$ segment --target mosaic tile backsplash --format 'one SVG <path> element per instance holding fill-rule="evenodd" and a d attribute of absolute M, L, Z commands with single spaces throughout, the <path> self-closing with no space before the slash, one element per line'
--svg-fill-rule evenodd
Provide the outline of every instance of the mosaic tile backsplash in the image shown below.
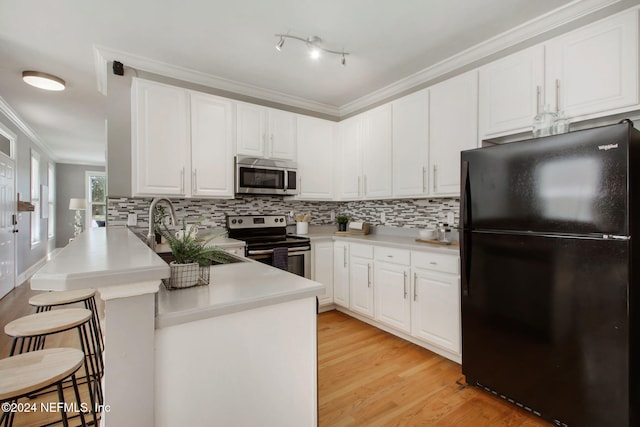
<path fill-rule="evenodd" d="M 411 228 L 421 228 L 441 222 L 447 222 L 447 214 L 452 211 L 458 223 L 459 199 L 455 198 L 380 200 L 337 202 L 316 202 L 285 200 L 281 197 L 261 196 L 240 196 L 235 199 L 227 200 L 197 199 L 172 199 L 178 220 L 186 216 L 188 222 L 193 222 L 204 215 L 203 226 L 210 228 L 225 226 L 225 214 L 282 214 L 311 212 L 311 225 L 323 225 L 332 224 L 331 213 L 348 215 L 352 220 L 366 221 L 375 226 Z M 108 203 L 108 225 L 122 225 L 127 223 L 128 213 L 137 213 L 139 226 L 148 226 L 148 210 L 152 198 L 109 198 Z M 381 215 L 384 211 L 386 221 L 381 223 Z"/>

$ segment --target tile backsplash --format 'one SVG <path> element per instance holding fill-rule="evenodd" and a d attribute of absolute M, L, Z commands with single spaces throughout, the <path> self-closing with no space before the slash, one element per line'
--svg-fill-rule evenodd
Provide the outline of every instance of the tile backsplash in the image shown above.
<path fill-rule="evenodd" d="M 235 199 L 226 200 L 204 199 L 172 199 L 178 219 L 187 216 L 187 222 L 192 222 L 204 215 L 203 226 L 218 227 L 225 226 L 225 214 L 282 214 L 311 212 L 311 225 L 321 225 L 332 224 L 331 213 L 348 215 L 352 220 L 366 221 L 375 226 L 414 228 L 420 228 L 440 222 L 446 222 L 448 213 L 453 211 L 456 224 L 458 219 L 459 202 L 458 198 L 371 200 L 340 202 L 318 202 L 286 200 L 281 197 L 263 196 L 240 196 Z M 108 225 L 126 224 L 128 213 L 137 213 L 139 226 L 148 226 L 148 210 L 152 198 L 108 198 Z M 385 214 L 385 223 L 381 222 L 381 213 Z"/>

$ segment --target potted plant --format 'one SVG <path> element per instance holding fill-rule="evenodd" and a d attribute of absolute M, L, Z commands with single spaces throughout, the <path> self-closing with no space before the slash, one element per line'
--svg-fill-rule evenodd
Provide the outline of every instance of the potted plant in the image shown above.
<path fill-rule="evenodd" d="M 175 233 L 169 230 L 165 222 L 156 228 L 156 232 L 160 233 L 168 242 L 174 259 L 169 263 L 171 270 L 171 277 L 164 282 L 168 289 L 183 288 L 209 283 L 209 270 L 212 262 L 224 263 L 227 257 L 223 249 L 215 246 L 206 246 L 210 241 L 227 233 L 225 232 L 209 236 L 205 239 L 201 236 L 197 236 L 197 224 L 202 223 L 202 218 L 188 228 L 183 217 L 181 229 Z"/>
<path fill-rule="evenodd" d="M 338 215 L 336 218 L 336 222 L 338 226 L 338 231 L 342 231 L 343 232 L 347 230 L 347 225 L 349 221 L 349 217 L 343 214 L 342 215 Z"/>

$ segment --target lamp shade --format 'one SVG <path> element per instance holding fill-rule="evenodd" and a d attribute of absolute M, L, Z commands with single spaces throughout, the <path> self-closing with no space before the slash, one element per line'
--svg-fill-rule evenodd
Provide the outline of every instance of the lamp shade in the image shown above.
<path fill-rule="evenodd" d="M 71 210 L 85 210 L 86 208 L 86 199 L 82 198 L 72 198 L 70 199 L 69 208 Z"/>

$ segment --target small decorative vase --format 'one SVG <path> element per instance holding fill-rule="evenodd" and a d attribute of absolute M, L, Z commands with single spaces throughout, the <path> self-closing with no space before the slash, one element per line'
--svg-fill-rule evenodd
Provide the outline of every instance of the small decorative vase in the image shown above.
<path fill-rule="evenodd" d="M 171 275 L 167 286 L 169 289 L 178 288 L 186 288 L 199 285 L 200 267 L 198 263 L 179 264 L 172 262 L 170 264 Z"/>

